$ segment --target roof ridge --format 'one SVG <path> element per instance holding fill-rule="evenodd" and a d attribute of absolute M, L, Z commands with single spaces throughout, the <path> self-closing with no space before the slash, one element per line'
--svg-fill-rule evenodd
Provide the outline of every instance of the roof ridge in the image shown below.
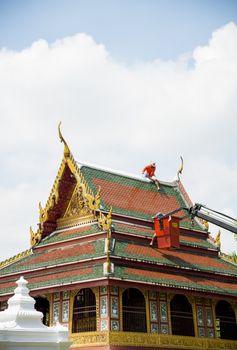
<path fill-rule="evenodd" d="M 84 166 L 87 167 L 97 170 L 103 171 L 104 172 L 108 172 L 112 174 L 129 178 L 134 180 L 138 180 L 149 184 L 150 180 L 142 177 L 142 175 L 136 175 L 131 173 L 102 166 L 92 163 L 90 163 L 82 161 L 76 161 L 80 169 Z M 161 184 L 173 187 L 177 187 L 177 185 L 176 181 L 170 181 L 172 182 L 164 181 L 159 179 L 159 181 Z"/>

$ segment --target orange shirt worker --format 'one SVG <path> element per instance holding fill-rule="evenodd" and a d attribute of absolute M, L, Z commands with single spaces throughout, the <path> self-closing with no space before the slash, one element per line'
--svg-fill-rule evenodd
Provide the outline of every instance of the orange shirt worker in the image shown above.
<path fill-rule="evenodd" d="M 148 165 L 143 169 L 142 174 L 143 174 L 145 178 L 147 178 L 152 181 L 156 185 L 158 190 L 160 189 L 159 184 L 159 182 L 155 175 L 156 167 L 156 163 L 152 162 L 152 163 Z"/>

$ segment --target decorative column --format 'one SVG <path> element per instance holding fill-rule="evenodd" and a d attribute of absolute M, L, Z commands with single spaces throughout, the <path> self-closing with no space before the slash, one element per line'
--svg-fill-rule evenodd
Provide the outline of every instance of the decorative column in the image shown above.
<path fill-rule="evenodd" d="M 120 304 L 119 287 L 117 286 L 110 286 L 110 327 L 111 331 L 119 331 L 120 329 Z"/>
<path fill-rule="evenodd" d="M 237 303 L 233 303 L 233 308 L 235 313 L 236 325 L 237 323 Z"/>
<path fill-rule="evenodd" d="M 195 310 L 196 308 L 195 315 L 195 321 L 197 328 L 197 336 L 199 337 L 203 337 L 214 338 L 215 334 L 214 330 L 213 311 L 213 307 L 210 300 L 209 299 L 201 298 L 196 298 L 195 301 Z"/>
<path fill-rule="evenodd" d="M 99 330 L 102 331 L 109 331 L 107 330 L 115 331 L 119 331 L 120 329 L 120 321 L 119 323 L 120 318 L 119 297 L 119 290 L 118 286 L 102 286 L 100 287 L 99 298 L 100 303 L 99 314 L 100 321 L 99 324 Z"/>
<path fill-rule="evenodd" d="M 159 318 L 157 296 L 157 292 L 152 290 L 150 291 L 149 292 L 149 318 L 147 317 L 149 319 L 150 323 L 150 332 L 153 333 L 158 333 L 159 331 Z"/>
<path fill-rule="evenodd" d="M 150 332 L 153 333 L 165 334 L 169 334 L 169 315 L 167 299 L 167 294 L 165 293 L 158 293 L 154 290 L 150 290 L 149 293 L 149 306 Z"/>
<path fill-rule="evenodd" d="M 51 324 L 55 325 L 57 322 L 61 323 L 66 326 L 68 326 L 69 321 L 70 301 L 70 292 L 68 291 L 65 291 L 61 292 L 54 292 L 52 296 L 51 297 L 50 309 L 51 319 Z"/>
<path fill-rule="evenodd" d="M 192 308 L 193 319 L 194 331 L 194 336 L 197 337 L 198 337 L 198 326 L 197 311 L 195 302 L 195 298 L 193 297 L 187 296 L 187 298 Z"/>

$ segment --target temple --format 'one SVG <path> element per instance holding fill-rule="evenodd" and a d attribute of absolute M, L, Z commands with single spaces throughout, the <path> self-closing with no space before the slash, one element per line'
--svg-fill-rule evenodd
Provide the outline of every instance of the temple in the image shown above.
<path fill-rule="evenodd" d="M 0 263 L 0 310 L 6 309 L 6 302 L 13 293 L 16 281 L 22 276 L 28 280 L 31 293 L 36 302 L 36 309 L 43 312 L 44 316 L 43 322 L 47 325 L 62 324 L 68 326 L 71 342 L 71 350 L 82 349 L 104 350 L 167 349 L 237 349 L 237 264 L 221 255 L 219 246 L 211 239 L 206 222 L 191 218 L 181 211 L 166 220 L 164 229 L 154 218 L 157 213 L 168 213 L 180 207 L 190 207 L 191 201 L 179 178 L 173 182 L 160 181 L 160 190 L 152 183 L 145 179 L 78 163 L 74 158 L 59 129 L 59 135 L 64 147 L 63 158 L 45 206 L 39 205 L 39 223 L 37 232 L 30 230 L 30 246 L 28 250 Z M 158 239 L 150 246 L 155 231 Z M 166 228 L 166 240 L 161 231 Z"/>

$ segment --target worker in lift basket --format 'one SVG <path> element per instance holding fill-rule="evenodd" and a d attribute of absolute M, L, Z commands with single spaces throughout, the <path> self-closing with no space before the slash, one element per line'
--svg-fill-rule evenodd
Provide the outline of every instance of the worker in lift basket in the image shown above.
<path fill-rule="evenodd" d="M 147 178 L 152 181 L 156 185 L 158 190 L 160 189 L 159 182 L 155 175 L 156 168 L 156 164 L 157 163 L 153 162 L 152 163 L 148 165 L 143 169 L 142 173 L 145 178 Z"/>

